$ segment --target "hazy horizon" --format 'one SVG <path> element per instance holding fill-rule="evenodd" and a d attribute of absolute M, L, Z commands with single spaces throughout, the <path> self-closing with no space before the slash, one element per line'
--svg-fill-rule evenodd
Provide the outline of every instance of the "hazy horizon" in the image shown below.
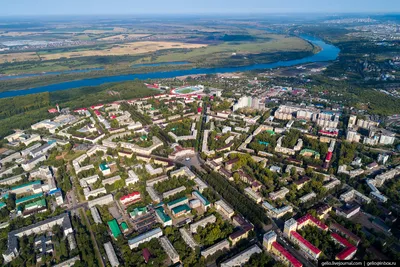
<path fill-rule="evenodd" d="M 306 0 L 308 1 L 290 0 L 281 1 L 273 0 L 249 0 L 245 1 L 239 0 L 205 0 L 201 1 L 181 0 L 174 0 L 166 1 L 158 0 L 137 2 L 139 1 L 119 0 L 110 1 L 108 0 L 74 0 L 64 1 L 42 0 L 30 1 L 32 0 L 21 0 L 17 1 L 10 1 L 0 9 L 0 16 L 10 16 L 63 15 L 67 16 L 84 15 L 179 15 L 234 14 L 273 14 L 296 13 L 302 14 L 313 13 L 321 13 L 330 14 L 339 13 L 343 14 L 354 13 L 395 13 L 400 12 L 400 1 L 396 0 L 373 1 L 351 0 L 339 0 L 333 1 L 319 0 Z"/>

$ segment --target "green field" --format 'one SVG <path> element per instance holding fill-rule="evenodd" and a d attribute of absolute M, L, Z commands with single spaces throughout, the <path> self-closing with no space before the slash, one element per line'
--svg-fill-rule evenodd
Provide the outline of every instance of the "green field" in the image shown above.
<path fill-rule="evenodd" d="M 294 37 L 286 37 L 282 35 L 267 35 L 266 37 L 270 38 L 273 40 L 253 42 L 227 42 L 217 45 L 212 45 L 202 48 L 193 49 L 189 51 L 181 51 L 177 52 L 171 51 L 163 55 L 159 56 L 151 62 L 160 62 L 183 61 L 191 61 L 193 62 L 205 60 L 211 60 L 207 57 L 213 56 L 222 57 L 230 57 L 234 53 L 242 55 L 264 53 L 291 52 L 298 52 L 313 51 L 313 46 L 300 38 Z"/>

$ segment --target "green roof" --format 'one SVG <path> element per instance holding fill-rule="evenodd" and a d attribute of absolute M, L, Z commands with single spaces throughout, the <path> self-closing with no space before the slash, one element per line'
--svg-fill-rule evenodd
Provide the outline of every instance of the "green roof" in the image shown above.
<path fill-rule="evenodd" d="M 181 205 L 176 207 L 172 209 L 172 213 L 175 214 L 177 214 L 183 211 L 188 212 L 191 210 L 189 206 L 185 204 L 183 205 Z"/>
<path fill-rule="evenodd" d="M 198 194 L 197 195 L 201 198 L 201 202 L 205 205 L 203 206 L 206 206 L 210 205 L 210 202 L 197 190 L 194 191 Z"/>
<path fill-rule="evenodd" d="M 147 207 L 138 207 L 134 209 L 134 210 L 130 212 L 130 214 L 133 218 L 135 216 L 140 212 L 147 212 Z"/>
<path fill-rule="evenodd" d="M 180 198 L 179 198 L 168 203 L 168 204 L 166 205 L 171 206 L 180 202 L 187 200 L 187 197 L 182 197 Z"/>
<path fill-rule="evenodd" d="M 164 223 L 169 221 L 172 219 L 163 211 L 165 210 L 161 207 L 154 210 L 156 211 L 156 212 L 159 217 Z"/>
<path fill-rule="evenodd" d="M 275 131 L 271 130 L 267 130 L 265 131 L 271 135 L 275 135 L 276 134 Z"/>
<path fill-rule="evenodd" d="M 37 193 L 39 194 L 35 194 L 21 198 L 16 200 L 16 205 L 20 205 L 21 204 L 29 201 L 43 196 L 43 193 Z"/>
<path fill-rule="evenodd" d="M 25 209 L 35 206 L 43 207 L 46 206 L 46 201 L 43 197 L 43 199 L 41 199 L 32 203 L 30 203 L 25 205 Z"/>
<path fill-rule="evenodd" d="M 164 202 L 163 201 L 159 203 L 154 206 L 154 208 L 156 208 L 160 207 L 164 205 Z"/>
<path fill-rule="evenodd" d="M 99 166 L 101 170 L 102 171 L 110 169 L 109 166 L 105 163 L 101 163 Z"/>
<path fill-rule="evenodd" d="M 122 222 L 121 225 L 122 230 L 125 231 L 129 229 L 129 228 L 126 222 Z"/>
<path fill-rule="evenodd" d="M 41 184 L 41 180 L 37 180 L 35 181 L 34 181 L 24 184 L 12 187 L 11 186 L 11 190 L 14 190 L 25 187 L 37 184 Z"/>
<path fill-rule="evenodd" d="M 117 222 L 116 219 L 114 219 L 112 220 L 107 223 L 111 231 L 114 238 L 117 238 L 120 234 L 121 236 L 121 231 Z"/>

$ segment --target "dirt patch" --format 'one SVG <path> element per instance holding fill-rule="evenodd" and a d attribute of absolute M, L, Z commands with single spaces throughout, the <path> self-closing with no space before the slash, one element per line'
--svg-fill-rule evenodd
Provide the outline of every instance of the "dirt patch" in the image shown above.
<path fill-rule="evenodd" d="M 14 53 L 4 54 L 0 54 L 0 63 L 11 62 L 31 61 L 38 61 L 39 59 L 39 58 L 36 53 L 32 52 L 25 52 L 21 53 Z"/>

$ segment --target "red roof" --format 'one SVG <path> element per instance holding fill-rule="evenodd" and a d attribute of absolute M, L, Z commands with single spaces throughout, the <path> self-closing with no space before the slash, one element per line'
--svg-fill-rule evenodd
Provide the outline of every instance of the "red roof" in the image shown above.
<path fill-rule="evenodd" d="M 143 256 L 146 263 L 148 263 L 149 260 L 151 256 L 150 250 L 149 252 L 148 248 L 144 248 L 142 251 Z"/>
<path fill-rule="evenodd" d="M 301 243 L 305 245 L 312 253 L 316 254 L 320 254 L 321 252 L 318 248 L 313 245 L 308 241 L 301 236 L 300 234 L 295 231 L 293 231 L 292 230 L 291 235 L 295 238 Z"/>
<path fill-rule="evenodd" d="M 94 113 L 98 116 L 102 115 L 101 114 L 98 110 L 94 110 Z"/>
<path fill-rule="evenodd" d="M 113 115 L 109 118 L 114 119 L 118 116 L 114 115 Z"/>
<path fill-rule="evenodd" d="M 132 193 L 121 197 L 120 200 L 123 201 L 123 200 L 138 196 L 140 197 L 140 192 L 136 191 Z"/>
<path fill-rule="evenodd" d="M 333 153 L 332 152 L 328 152 L 326 156 L 326 161 L 328 161 L 329 162 L 332 158 Z"/>
<path fill-rule="evenodd" d="M 348 240 L 342 237 L 336 233 L 331 233 L 331 237 L 342 245 L 346 247 L 350 247 L 353 246 Z"/>
<path fill-rule="evenodd" d="M 93 105 L 92 104 L 91 109 L 96 109 L 100 108 L 104 106 L 103 104 L 99 104 L 95 105 Z"/>
<path fill-rule="evenodd" d="M 309 214 L 307 214 L 296 221 L 298 222 L 298 225 L 300 225 L 307 222 L 309 220 L 311 220 L 315 226 L 316 226 L 323 230 L 327 230 L 328 228 L 328 226 L 323 223 L 319 220 L 315 218 L 311 215 Z"/>
<path fill-rule="evenodd" d="M 201 113 L 202 111 L 202 107 L 198 107 L 197 110 L 198 113 Z"/>
<path fill-rule="evenodd" d="M 56 113 L 59 111 L 57 109 L 53 108 L 51 109 L 49 109 L 48 112 L 51 113 Z"/>
<path fill-rule="evenodd" d="M 332 136 L 336 136 L 338 135 L 338 131 L 334 130 L 336 131 L 328 131 L 320 130 L 319 133 L 325 135 Z"/>
<path fill-rule="evenodd" d="M 349 260 L 349 258 L 347 257 L 349 257 L 357 251 L 357 247 L 353 246 L 351 247 L 345 248 L 345 249 L 336 255 L 336 258 L 340 260 Z"/>
<path fill-rule="evenodd" d="M 303 266 L 301 262 L 300 262 L 288 251 L 284 248 L 278 243 L 273 241 L 272 246 L 282 255 L 295 267 L 301 267 Z"/>

